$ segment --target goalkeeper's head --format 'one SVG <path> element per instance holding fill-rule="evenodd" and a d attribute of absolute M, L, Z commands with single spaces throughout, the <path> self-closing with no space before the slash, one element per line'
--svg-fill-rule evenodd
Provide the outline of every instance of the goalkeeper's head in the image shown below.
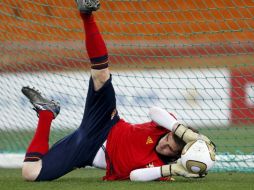
<path fill-rule="evenodd" d="M 170 132 L 165 135 L 161 137 L 156 146 L 155 149 L 158 154 L 163 161 L 167 162 L 171 162 L 176 160 L 181 157 L 181 154 L 182 150 L 186 144 L 182 139 L 177 136 L 172 132 Z M 198 133 L 198 131 L 190 127 L 187 127 L 190 129 Z"/>

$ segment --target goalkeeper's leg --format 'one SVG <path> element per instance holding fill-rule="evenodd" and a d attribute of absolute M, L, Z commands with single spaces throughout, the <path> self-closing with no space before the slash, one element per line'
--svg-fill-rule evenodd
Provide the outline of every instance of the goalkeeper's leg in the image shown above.
<path fill-rule="evenodd" d="M 90 9 L 93 11 L 84 11 L 83 12 L 84 8 L 82 8 L 82 2 L 84 3 L 87 0 L 83 0 L 83 1 L 77 1 L 77 2 L 80 12 L 81 17 L 83 21 L 85 33 L 85 42 L 88 55 L 90 59 L 91 65 L 91 71 L 92 77 L 94 84 L 94 88 L 96 91 L 99 90 L 110 77 L 110 75 L 108 67 L 108 55 L 104 40 L 103 39 L 96 24 L 94 16 L 91 12 L 96 10 L 99 8 L 98 4 L 98 0 L 92 0 L 88 2 L 95 4 L 94 5 L 95 7 Z"/>
<path fill-rule="evenodd" d="M 33 88 L 27 87 L 23 87 L 22 90 L 23 93 L 29 100 L 34 107 L 33 109 L 38 113 L 39 119 L 36 131 L 34 136 L 30 144 L 27 149 L 22 170 L 22 174 L 23 178 L 30 181 L 34 181 L 40 173 L 42 166 L 41 158 L 47 153 L 49 149 L 49 145 L 48 140 L 49 140 L 50 128 L 52 120 L 59 114 L 60 110 L 60 105 L 52 100 L 49 100 L 43 97 L 40 92 Z"/>
<path fill-rule="evenodd" d="M 33 138 L 27 150 L 24 161 L 22 169 L 22 175 L 24 179 L 30 181 L 34 181 L 38 176 L 42 167 L 42 165 L 41 158 L 47 153 L 49 146 L 48 141 L 50 130 L 50 126 L 53 119 L 53 115 L 52 112 L 48 111 L 42 111 L 40 112 L 39 113 L 39 119 L 37 129 Z"/>
<path fill-rule="evenodd" d="M 99 90 L 110 77 L 108 66 L 108 56 L 106 47 L 104 42 L 93 17 L 92 12 L 99 8 L 99 0 L 89 0 L 91 1 L 83 0 L 77 0 L 78 7 L 83 21 L 86 35 L 86 46 L 87 50 L 91 63 L 91 70 L 94 87 L 95 90 Z M 67 167 L 63 169 L 65 171 L 60 171 L 55 175 L 50 176 L 47 178 L 41 174 L 42 169 L 43 171 L 41 158 L 48 152 L 48 141 L 50 125 L 55 115 L 54 113 L 44 111 L 39 113 L 39 121 L 36 133 L 34 138 L 28 148 L 24 164 L 22 171 L 23 176 L 26 180 L 33 181 L 37 179 L 39 175 L 43 176 L 38 180 L 50 180 L 58 177 L 65 173 L 69 172 L 71 169 Z M 58 154 L 57 151 L 51 151 L 51 157 L 54 157 L 55 154 Z M 43 143 L 39 140 L 44 136 Z M 44 131 L 45 130 L 44 134 L 40 131 Z M 53 149 L 56 150 L 57 148 Z M 46 159 L 50 160 L 49 158 Z"/>

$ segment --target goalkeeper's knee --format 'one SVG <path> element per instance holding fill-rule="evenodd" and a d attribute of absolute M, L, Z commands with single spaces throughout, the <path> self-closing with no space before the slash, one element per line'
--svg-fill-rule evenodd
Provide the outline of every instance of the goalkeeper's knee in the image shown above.
<path fill-rule="evenodd" d="M 29 181 L 35 181 L 39 175 L 42 167 L 42 163 L 40 159 L 39 161 L 33 162 L 25 162 L 23 163 L 22 172 L 22 176 L 24 180 Z"/>

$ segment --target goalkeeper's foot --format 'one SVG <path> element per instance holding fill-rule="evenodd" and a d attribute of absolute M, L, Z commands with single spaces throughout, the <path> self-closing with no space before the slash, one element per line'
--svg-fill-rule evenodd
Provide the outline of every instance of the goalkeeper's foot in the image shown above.
<path fill-rule="evenodd" d="M 80 12 L 89 14 L 94 11 L 98 10 L 100 7 L 100 1 L 98 0 L 75 0 L 77 5 Z"/>
<path fill-rule="evenodd" d="M 30 101 L 34 107 L 33 109 L 39 114 L 39 111 L 43 110 L 47 110 L 52 112 L 54 114 L 54 118 L 56 118 L 60 111 L 60 104 L 56 102 L 53 100 L 49 100 L 43 97 L 39 91 L 34 88 L 27 87 L 23 87 L 21 91 Z"/>

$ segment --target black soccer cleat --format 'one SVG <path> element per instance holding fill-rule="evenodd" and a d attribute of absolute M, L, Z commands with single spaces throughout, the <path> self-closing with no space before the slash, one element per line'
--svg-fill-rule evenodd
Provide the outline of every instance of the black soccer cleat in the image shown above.
<path fill-rule="evenodd" d="M 89 14 L 93 11 L 95 11 L 99 9 L 100 7 L 100 1 L 98 0 L 75 0 L 77 5 L 80 12 Z"/>
<path fill-rule="evenodd" d="M 33 109 L 37 112 L 37 114 L 42 110 L 46 110 L 50 111 L 54 114 L 54 118 L 56 118 L 60 111 L 60 105 L 59 103 L 54 101 L 55 100 L 49 100 L 43 97 L 42 96 L 40 92 L 34 88 L 27 87 L 23 87 L 22 90 L 21 90 L 24 95 L 29 99 L 31 103 L 34 107 Z"/>

